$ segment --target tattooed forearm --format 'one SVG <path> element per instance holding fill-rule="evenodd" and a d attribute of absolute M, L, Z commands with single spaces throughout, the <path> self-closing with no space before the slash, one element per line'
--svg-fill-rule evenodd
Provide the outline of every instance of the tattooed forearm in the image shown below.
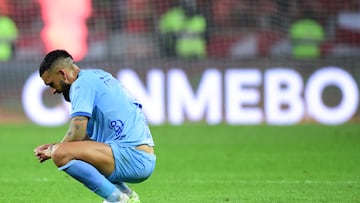
<path fill-rule="evenodd" d="M 71 119 L 69 128 L 67 132 L 64 137 L 63 141 L 61 142 L 76 141 L 82 140 L 86 139 L 86 131 L 88 119 L 87 117 L 80 116 L 76 116 Z"/>

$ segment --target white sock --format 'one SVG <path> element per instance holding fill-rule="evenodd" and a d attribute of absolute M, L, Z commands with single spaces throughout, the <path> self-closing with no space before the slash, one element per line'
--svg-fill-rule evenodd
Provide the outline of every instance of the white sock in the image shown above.
<path fill-rule="evenodd" d="M 121 199 L 124 195 L 124 193 L 122 193 L 119 189 L 115 188 L 117 189 L 107 197 L 106 200 L 109 202 L 117 202 L 121 200 Z"/>

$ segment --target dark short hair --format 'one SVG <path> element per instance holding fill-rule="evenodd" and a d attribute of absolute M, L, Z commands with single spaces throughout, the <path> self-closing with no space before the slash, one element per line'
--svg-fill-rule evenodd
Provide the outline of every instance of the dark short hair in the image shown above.
<path fill-rule="evenodd" d="M 40 65 L 39 70 L 40 77 L 42 76 L 44 72 L 48 70 L 52 67 L 53 63 L 59 59 L 62 59 L 70 57 L 72 60 L 73 58 L 67 51 L 63 50 L 54 50 L 50 52 L 44 57 L 44 58 Z"/>

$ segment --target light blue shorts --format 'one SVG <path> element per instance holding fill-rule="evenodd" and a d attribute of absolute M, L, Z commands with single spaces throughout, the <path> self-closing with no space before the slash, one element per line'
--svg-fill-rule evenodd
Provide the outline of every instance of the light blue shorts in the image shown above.
<path fill-rule="evenodd" d="M 116 183 L 120 183 L 124 182 L 129 183 L 137 183 L 141 182 L 145 180 L 153 173 L 155 166 L 156 159 L 156 155 L 147 153 L 143 151 L 138 150 L 134 147 L 128 147 L 120 146 L 116 143 L 109 143 L 113 153 L 115 162 L 115 168 L 111 175 L 107 177 L 111 182 Z"/>

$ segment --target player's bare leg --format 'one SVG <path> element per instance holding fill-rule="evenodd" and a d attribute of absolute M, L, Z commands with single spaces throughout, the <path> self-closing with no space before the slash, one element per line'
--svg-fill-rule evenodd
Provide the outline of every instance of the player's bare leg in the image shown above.
<path fill-rule="evenodd" d="M 92 141 L 79 141 L 75 142 L 68 142 L 57 144 L 57 148 L 53 150 L 52 155 L 52 159 L 57 167 L 61 167 L 71 161 L 75 159 L 84 161 L 92 165 L 104 175 L 109 176 L 113 171 L 115 166 L 114 161 L 113 154 L 110 146 L 106 144 Z"/>

